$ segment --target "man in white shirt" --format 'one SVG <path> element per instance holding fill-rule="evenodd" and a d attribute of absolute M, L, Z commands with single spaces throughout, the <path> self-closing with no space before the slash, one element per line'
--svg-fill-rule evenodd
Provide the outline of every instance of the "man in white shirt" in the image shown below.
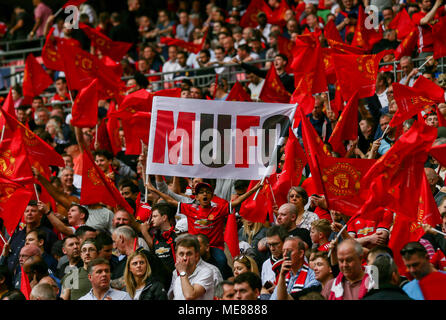
<path fill-rule="evenodd" d="M 414 70 L 414 67 L 412 59 L 410 56 L 403 56 L 400 60 L 400 64 L 403 76 L 399 82 L 401 84 L 406 85 L 410 87 L 412 87 L 417 78 L 422 74 L 415 68 Z"/>
<path fill-rule="evenodd" d="M 169 60 L 164 63 L 162 68 L 162 72 L 169 72 L 181 70 L 183 68 L 176 62 L 177 56 L 177 47 L 175 46 L 169 46 L 168 50 L 168 54 Z M 165 81 L 167 81 L 172 80 L 174 75 L 173 73 L 168 73 L 170 74 L 163 75 Z"/>
<path fill-rule="evenodd" d="M 214 275 L 212 269 L 204 265 L 202 260 L 200 258 L 200 246 L 196 237 L 192 236 L 186 236 L 179 239 L 177 237 L 176 252 L 176 270 L 173 271 L 171 286 L 168 292 L 168 296 L 170 300 L 213 300 L 214 294 Z"/>
<path fill-rule="evenodd" d="M 248 87 L 250 90 L 251 94 L 251 98 L 254 102 L 258 100 L 265 81 L 265 79 L 261 78 L 255 74 L 253 73 L 248 72 L 246 75 L 249 82 Z"/>

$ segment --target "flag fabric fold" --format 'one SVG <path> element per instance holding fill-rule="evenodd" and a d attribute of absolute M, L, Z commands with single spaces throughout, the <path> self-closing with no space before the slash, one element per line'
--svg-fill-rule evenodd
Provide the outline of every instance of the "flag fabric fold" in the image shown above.
<path fill-rule="evenodd" d="M 94 79 L 89 85 L 81 89 L 76 98 L 72 107 L 72 114 L 71 125 L 82 128 L 85 127 L 92 128 L 97 124 L 98 114 L 98 80 Z"/>

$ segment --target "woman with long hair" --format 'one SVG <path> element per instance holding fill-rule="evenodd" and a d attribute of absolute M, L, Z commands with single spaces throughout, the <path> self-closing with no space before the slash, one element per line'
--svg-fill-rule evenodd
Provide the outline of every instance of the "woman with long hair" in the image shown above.
<path fill-rule="evenodd" d="M 150 265 L 144 253 L 136 251 L 128 257 L 124 273 L 124 277 L 127 293 L 131 296 L 133 300 L 167 300 L 167 294 L 161 282 L 153 278 Z"/>

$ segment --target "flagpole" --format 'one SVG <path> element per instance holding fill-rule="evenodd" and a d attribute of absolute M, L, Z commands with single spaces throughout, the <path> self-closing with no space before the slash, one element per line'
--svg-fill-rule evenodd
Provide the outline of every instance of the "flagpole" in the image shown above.
<path fill-rule="evenodd" d="M 424 67 L 425 64 L 433 58 L 433 56 L 431 56 L 419 67 L 417 68 L 420 69 L 423 67 Z"/>
<path fill-rule="evenodd" d="M 270 185 L 269 181 L 267 182 L 270 188 L 273 200 L 275 206 L 277 207 L 277 204 L 274 194 L 271 184 Z"/>
<path fill-rule="evenodd" d="M 34 184 L 34 188 L 37 200 L 38 201 L 40 201 L 37 189 L 36 184 Z"/>
<path fill-rule="evenodd" d="M 144 202 L 147 203 L 148 194 L 148 190 L 146 184 L 149 178 L 149 175 L 145 173 L 145 167 L 143 163 L 143 172 L 142 177 L 145 189 L 145 195 Z M 142 139 L 140 139 L 141 145 L 141 152 L 144 153 L 144 143 Z"/>
<path fill-rule="evenodd" d="M 3 125 L 3 126 L 0 139 L 0 144 L 2 142 L 4 138 L 4 134 L 6 127 L 6 125 Z"/>
<path fill-rule="evenodd" d="M 340 230 L 335 239 L 335 242 L 337 242 L 342 233 L 345 229 L 347 227 L 347 223 L 346 223 L 341 230 Z M 332 247 L 329 251 L 328 255 L 328 259 L 330 257 L 332 252 Z"/>
<path fill-rule="evenodd" d="M 98 135 L 98 124 L 96 124 L 95 131 L 95 143 L 98 143 L 98 139 L 97 141 Z"/>
<path fill-rule="evenodd" d="M 331 111 L 332 110 L 331 105 L 329 93 L 329 91 L 326 91 L 327 95 L 328 105 L 328 109 Z"/>
<path fill-rule="evenodd" d="M 383 139 L 389 128 L 389 126 L 388 124 L 382 136 L 381 135 L 381 139 Z"/>
<path fill-rule="evenodd" d="M 276 162 L 277 154 L 278 147 L 283 145 L 283 141 L 281 138 L 277 144 L 276 144 L 271 157 L 267 168 L 263 177 L 261 181 L 261 184 L 263 184 L 267 176 L 269 176 L 268 173 L 270 171 L 269 169 L 271 166 L 271 158 L 273 162 Z M 294 119 L 295 113 L 297 109 L 298 105 L 298 103 L 297 102 L 294 106 L 294 108 L 291 114 L 291 128 L 293 128 L 294 123 Z M 257 197 L 260 190 L 260 187 L 256 192 L 253 198 L 254 202 L 255 201 Z M 288 130 L 289 128 L 290 127 L 285 128 Z"/>
<path fill-rule="evenodd" d="M 437 174 L 439 174 L 441 170 L 442 166 L 440 164 L 437 171 Z"/>
<path fill-rule="evenodd" d="M 64 8 L 62 7 L 55 13 L 54 18 L 55 18 L 61 13 Z"/>
<path fill-rule="evenodd" d="M 1 232 L 0 233 L 0 237 L 2 241 L 6 244 L 7 242 L 4 238 Z"/>

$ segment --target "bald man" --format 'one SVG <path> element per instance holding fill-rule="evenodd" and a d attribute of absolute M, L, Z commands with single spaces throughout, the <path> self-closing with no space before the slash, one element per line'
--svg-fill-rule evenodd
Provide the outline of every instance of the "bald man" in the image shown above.
<path fill-rule="evenodd" d="M 327 284 L 323 289 L 321 293 L 328 300 L 360 300 L 368 291 L 369 282 L 367 273 L 365 273 L 362 267 L 363 249 L 361 245 L 356 241 L 352 239 L 346 239 L 341 242 L 337 248 L 337 257 L 339 264 L 340 273 L 336 278 L 329 280 Z"/>

